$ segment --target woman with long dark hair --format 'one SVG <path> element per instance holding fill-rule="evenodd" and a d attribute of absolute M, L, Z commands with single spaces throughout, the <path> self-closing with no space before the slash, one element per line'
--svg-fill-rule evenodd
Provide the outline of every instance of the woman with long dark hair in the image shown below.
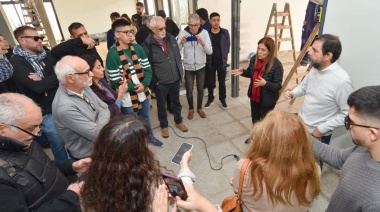
<path fill-rule="evenodd" d="M 280 111 L 270 111 L 262 121 L 255 124 L 252 131 L 251 142 L 246 158 L 250 160 L 244 178 L 242 190 L 242 197 L 243 203 L 242 207 L 244 211 L 279 211 L 306 212 L 309 208 L 314 199 L 320 193 L 320 169 L 311 147 L 311 140 L 310 135 L 301 120 L 295 115 L 291 113 Z M 232 182 L 234 191 L 238 191 L 240 172 L 244 159 L 241 159 L 236 166 Z"/>
<path fill-rule="evenodd" d="M 1 50 L 0 55 L 1 53 L 5 55 L 7 55 L 5 56 L 9 59 L 13 54 L 13 49 L 9 44 L 5 38 L 0 33 L 0 48 Z"/>
<path fill-rule="evenodd" d="M 279 92 L 282 87 L 283 73 L 283 67 L 281 63 L 276 57 L 275 44 L 273 39 L 269 37 L 265 37 L 259 40 L 257 50 L 256 56 L 252 57 L 249 65 L 247 69 L 240 68 L 231 71 L 231 74 L 238 76 L 240 75 L 251 80 L 247 94 L 250 99 L 251 107 L 251 115 L 253 124 L 265 117 L 266 114 L 271 110 L 273 110 L 279 97 Z"/>
<path fill-rule="evenodd" d="M 109 85 L 107 81 L 104 77 L 104 68 L 101 64 L 97 56 L 88 54 L 80 57 L 87 62 L 90 67 L 91 72 L 93 73 L 92 82 L 91 88 L 94 92 L 103 102 L 107 103 L 109 109 L 112 117 L 122 115 L 122 113 L 120 109 L 122 105 L 122 101 L 124 94 L 128 91 L 128 87 L 124 81 L 120 86 L 117 92 Z"/>
<path fill-rule="evenodd" d="M 108 211 L 120 212 L 129 211 L 144 212 L 152 210 L 152 206 L 154 195 L 156 190 L 162 182 L 161 169 L 159 162 L 155 159 L 154 155 L 148 147 L 148 143 L 150 142 L 149 129 L 145 120 L 140 117 L 127 115 L 115 117 L 103 127 L 94 143 L 94 150 L 91 157 L 93 161 L 91 166 L 86 173 L 85 179 L 85 184 L 82 191 L 82 201 L 85 211 L 93 211 L 97 212 Z M 191 157 L 191 153 L 183 156 L 185 163 L 181 163 L 181 170 L 178 176 L 184 181 L 192 184 L 192 179 L 196 177 L 188 168 L 188 163 Z"/>

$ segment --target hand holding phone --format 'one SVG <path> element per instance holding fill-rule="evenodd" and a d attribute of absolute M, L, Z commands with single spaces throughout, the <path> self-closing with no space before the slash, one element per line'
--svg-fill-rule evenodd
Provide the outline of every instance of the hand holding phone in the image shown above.
<path fill-rule="evenodd" d="M 187 193 L 185 189 L 184 185 L 181 179 L 175 176 L 171 175 L 167 173 L 162 173 L 162 176 L 166 185 L 169 190 L 170 194 L 174 197 L 179 196 L 182 200 L 186 200 L 187 198 Z"/>
<path fill-rule="evenodd" d="M 197 41 L 198 40 L 196 36 L 188 36 L 186 39 L 186 41 Z"/>
<path fill-rule="evenodd" d="M 192 149 L 193 145 L 188 143 L 184 142 L 180 147 L 173 157 L 172 159 L 172 163 L 177 164 L 175 165 L 180 165 L 180 163 L 184 154 L 188 151 Z"/>

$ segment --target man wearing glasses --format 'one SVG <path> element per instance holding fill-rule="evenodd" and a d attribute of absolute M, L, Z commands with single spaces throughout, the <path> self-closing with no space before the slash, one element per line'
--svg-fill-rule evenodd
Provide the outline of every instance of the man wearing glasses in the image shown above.
<path fill-rule="evenodd" d="M 54 66 L 57 62 L 56 58 L 47 49 L 43 48 L 42 43 L 43 37 L 39 35 L 36 29 L 28 26 L 23 26 L 18 28 L 14 31 L 14 35 L 19 44 L 14 49 L 14 56 L 9 60 L 14 69 L 13 75 L 9 82 L 8 87 L 10 91 L 24 94 L 35 101 L 42 108 L 44 129 L 43 130 L 43 135 L 35 140 L 43 146 L 45 146 L 49 144 L 54 156 L 55 160 L 66 160 L 68 159 L 62 138 L 58 136 L 57 131 L 54 124 L 54 120 L 52 114 L 52 103 L 58 87 L 58 81 L 54 71 Z"/>
<path fill-rule="evenodd" d="M 70 37 L 71 39 L 61 43 L 53 48 L 52 49 L 51 51 L 53 55 L 59 59 L 67 55 L 80 56 L 87 54 L 89 54 L 96 55 L 103 67 L 103 61 L 99 54 L 98 53 L 95 47 L 97 45 L 95 41 L 91 38 L 90 37 L 86 29 L 83 24 L 77 22 L 73 22 L 68 28 L 68 29 L 70 33 Z"/>
<path fill-rule="evenodd" d="M 348 98 L 347 102 L 349 107 L 348 114 L 343 122 L 346 128 L 350 133 L 355 146 L 347 149 L 339 149 L 335 147 L 327 145 L 313 138 L 313 151 L 319 159 L 337 169 L 340 170 L 340 180 L 336 189 L 331 197 L 330 202 L 326 211 L 328 212 L 343 211 L 380 211 L 380 117 L 380 86 L 368 86 L 360 89 L 352 93 Z"/>
<path fill-rule="evenodd" d="M 167 116 L 165 104 L 168 95 L 171 101 L 171 106 L 173 111 L 174 119 L 177 128 L 186 133 L 188 129 L 182 122 L 181 110 L 182 108 L 179 97 L 181 79 L 183 78 L 183 70 L 180 52 L 175 38 L 166 32 L 166 26 L 165 21 L 161 16 L 156 16 L 151 20 L 150 25 L 153 33 L 149 35 L 143 43 L 143 47 L 147 55 L 152 66 L 153 72 L 152 80 L 149 87 L 155 91 L 157 100 L 157 104 L 158 118 L 160 122 L 161 134 L 164 139 L 169 137 Z"/>
<path fill-rule="evenodd" d="M 116 38 L 115 46 L 111 47 L 107 55 L 106 66 L 112 88 L 118 88 L 123 81 L 126 80 L 128 87 L 128 91 L 124 96 L 122 103 L 122 109 L 125 114 L 138 115 L 144 118 L 148 125 L 150 130 L 150 142 L 157 147 L 163 147 L 163 143 L 154 136 L 151 126 L 150 119 L 150 106 L 151 96 L 148 87 L 150 85 L 152 76 L 152 70 L 148 60 L 143 49 L 140 45 L 132 43 L 134 39 L 133 33 L 130 26 L 131 23 L 124 19 L 120 19 L 111 24 Z"/>
<path fill-rule="evenodd" d="M 53 102 L 53 113 L 57 130 L 64 140 L 70 157 L 74 159 L 79 159 L 91 156 L 93 148 L 93 142 L 100 130 L 109 120 L 110 116 L 110 112 L 108 109 L 108 105 L 98 98 L 96 94 L 89 87 L 92 83 L 92 79 L 93 73 L 90 71 L 89 66 L 86 61 L 76 56 L 65 56 L 55 65 L 55 72 L 60 84 Z"/>
<path fill-rule="evenodd" d="M 324 34 L 317 37 L 308 52 L 310 62 L 313 67 L 302 82 L 295 88 L 292 91 L 288 90 L 284 93 L 286 98 L 296 98 L 305 95 L 305 97 L 299 116 L 306 125 L 309 131 L 316 139 L 320 140 L 324 143 L 329 144 L 333 130 L 343 125 L 344 119 L 348 112 L 348 106 L 346 103 L 348 97 L 353 91 L 353 85 L 349 75 L 337 62 L 341 53 L 342 49 L 341 43 L 338 37 L 330 34 Z"/>
<path fill-rule="evenodd" d="M 35 138 L 41 136 L 42 132 L 42 127 L 41 123 L 43 119 L 41 109 L 29 98 L 20 94 L 12 93 L 0 94 L 0 192 L 0 211 L 78 211 L 79 207 L 79 198 L 81 187 L 84 183 L 75 183 L 70 185 L 66 176 L 69 176 L 85 172 L 91 163 L 91 159 L 87 158 L 74 162 L 73 160 L 57 161 L 51 161 L 38 143 L 32 142 Z"/>

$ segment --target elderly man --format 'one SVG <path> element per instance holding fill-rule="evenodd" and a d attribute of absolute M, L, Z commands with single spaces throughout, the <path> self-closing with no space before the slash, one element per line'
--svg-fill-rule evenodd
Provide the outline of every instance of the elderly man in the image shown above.
<path fill-rule="evenodd" d="M 344 119 L 348 112 L 348 106 L 346 103 L 348 96 L 353 92 L 353 85 L 350 77 L 344 69 L 340 67 L 337 61 L 341 53 L 342 47 L 338 37 L 328 34 L 324 34 L 317 37 L 314 42 L 308 53 L 313 68 L 301 83 L 291 91 L 287 90 L 284 97 L 291 98 L 295 98 L 306 95 L 299 116 L 306 125 L 310 133 L 316 138 L 320 140 L 324 143 L 329 144 L 333 129 L 337 128 L 343 125 Z"/>
<path fill-rule="evenodd" d="M 183 76 L 183 69 L 182 67 L 180 51 L 177 45 L 176 39 L 165 31 L 165 21 L 161 16 L 157 16 L 152 19 L 150 24 L 153 34 L 149 35 L 143 44 L 143 47 L 150 62 L 154 73 L 150 86 L 155 91 L 157 100 L 158 116 L 160 123 L 162 137 L 166 138 L 169 137 L 167 115 L 165 105 L 166 98 L 168 94 L 172 102 L 172 107 L 174 116 L 174 120 L 177 128 L 184 132 L 188 131 L 187 127 L 182 122 L 181 109 L 182 107 L 179 99 L 180 83 Z"/>
<path fill-rule="evenodd" d="M 81 173 L 85 172 L 91 163 L 91 158 L 84 159 L 74 162 L 73 160 L 59 161 L 51 161 L 38 143 L 33 142 L 34 138 L 40 136 L 43 127 L 41 110 L 32 100 L 25 96 L 13 93 L 0 94 L 0 198 L 0 211 L 79 211 L 79 205 L 80 187 L 82 183 L 69 184 L 66 176 L 75 175 L 76 172 Z"/>
<path fill-rule="evenodd" d="M 28 26 L 24 26 L 17 28 L 14 32 L 14 36 L 20 44 L 14 47 L 14 56 L 10 58 L 10 62 L 13 66 L 15 70 L 11 79 L 9 80 L 8 87 L 10 91 L 24 94 L 35 101 L 42 108 L 44 129 L 43 130 L 43 135 L 35 140 L 43 146 L 50 144 L 55 160 L 66 160 L 68 159 L 66 151 L 64 146 L 64 142 L 62 138 L 58 136 L 54 123 L 54 119 L 52 113 L 52 103 L 58 87 L 58 81 L 54 72 L 54 65 L 56 64 L 57 60 L 49 51 L 44 49 L 42 45 L 42 41 L 44 38 L 39 35 L 36 29 Z"/>
<path fill-rule="evenodd" d="M 138 115 L 144 118 L 149 126 L 151 139 L 150 142 L 157 147 L 163 147 L 163 143 L 154 137 L 150 121 L 150 92 L 148 87 L 151 82 L 152 72 L 151 67 L 143 49 L 140 45 L 131 43 L 134 37 L 131 31 L 130 23 L 124 19 L 119 19 L 111 25 L 117 39 L 116 46 L 111 47 L 107 55 L 107 70 L 110 77 L 111 85 L 116 89 L 125 79 L 128 85 L 128 91 L 124 96 L 123 101 L 123 109 L 126 114 Z"/>
<path fill-rule="evenodd" d="M 154 16 L 147 15 L 149 16 L 144 16 L 142 20 L 143 20 L 143 24 L 137 32 L 135 38 L 136 42 L 141 45 L 151 32 L 152 32 L 149 26 L 150 22 L 153 17 Z"/>
<path fill-rule="evenodd" d="M 96 42 L 91 38 L 90 38 L 86 29 L 83 24 L 77 22 L 73 22 L 68 28 L 68 29 L 70 33 L 70 37 L 71 39 L 61 43 L 53 48 L 52 49 L 51 51 L 54 56 L 60 59 L 65 56 L 67 55 L 80 56 L 87 54 L 89 54 L 96 55 L 103 66 L 103 61 L 99 54 L 98 53 L 95 47 L 96 46 Z"/>
<path fill-rule="evenodd" d="M 93 142 L 102 127 L 109 121 L 110 115 L 107 104 L 100 100 L 93 91 L 89 87 L 92 83 L 92 79 L 93 73 L 90 71 L 89 66 L 85 60 L 75 56 L 65 56 L 56 64 L 55 71 L 60 84 L 53 102 L 53 114 L 55 119 L 55 123 L 59 133 L 64 139 L 70 156 L 74 159 L 80 159 L 91 155 L 93 148 Z"/>
<path fill-rule="evenodd" d="M 356 146 L 345 149 L 339 149 L 335 147 L 326 145 L 315 139 L 313 141 L 313 151 L 322 161 L 340 170 L 340 180 L 336 189 L 331 197 L 330 202 L 326 211 L 329 212 L 343 211 L 347 212 L 366 211 L 380 211 L 380 202 L 379 198 L 380 194 L 380 86 L 368 86 L 360 89 L 352 93 L 348 98 L 347 102 L 349 107 L 348 114 L 344 119 L 345 128 L 350 132 L 353 141 Z"/>
<path fill-rule="evenodd" d="M 202 110 L 203 92 L 205 77 L 206 54 L 211 55 L 213 51 L 210 39 L 208 32 L 200 27 L 200 20 L 198 14 L 191 14 L 188 19 L 188 25 L 178 36 L 178 45 L 180 49 L 184 48 L 184 61 L 186 88 L 186 93 L 189 106 L 189 110 L 188 117 L 189 120 L 193 119 L 194 111 L 193 96 L 194 78 L 196 78 L 197 90 L 197 111 L 201 118 L 206 118 L 206 113 Z"/>

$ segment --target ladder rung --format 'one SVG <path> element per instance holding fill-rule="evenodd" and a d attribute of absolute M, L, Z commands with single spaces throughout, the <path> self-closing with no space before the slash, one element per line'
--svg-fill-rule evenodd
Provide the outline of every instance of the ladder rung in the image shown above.
<path fill-rule="evenodd" d="M 290 29 L 291 27 L 292 26 L 288 25 L 277 24 L 277 28 L 280 29 Z M 276 27 L 276 24 L 269 24 L 269 27 Z"/>
<path fill-rule="evenodd" d="M 282 54 L 286 54 L 295 52 L 295 50 L 291 49 L 290 50 L 286 50 L 278 51 L 278 53 Z"/>
<path fill-rule="evenodd" d="M 277 41 L 280 42 L 286 41 L 290 41 L 293 39 L 290 37 L 288 38 L 278 38 Z"/>
<path fill-rule="evenodd" d="M 25 24 L 40 24 L 40 22 L 38 21 L 34 21 L 30 22 L 26 22 Z"/>
<path fill-rule="evenodd" d="M 44 28 L 40 26 L 41 27 L 34 28 L 38 31 L 44 31 Z"/>
<path fill-rule="evenodd" d="M 36 17 L 38 15 L 34 14 L 29 14 L 25 15 L 22 16 L 26 17 Z"/>
<path fill-rule="evenodd" d="M 279 12 L 278 11 L 277 16 L 289 16 L 289 12 Z"/>
<path fill-rule="evenodd" d="M 21 7 L 21 9 L 28 10 L 33 10 L 33 8 L 29 7 Z"/>

